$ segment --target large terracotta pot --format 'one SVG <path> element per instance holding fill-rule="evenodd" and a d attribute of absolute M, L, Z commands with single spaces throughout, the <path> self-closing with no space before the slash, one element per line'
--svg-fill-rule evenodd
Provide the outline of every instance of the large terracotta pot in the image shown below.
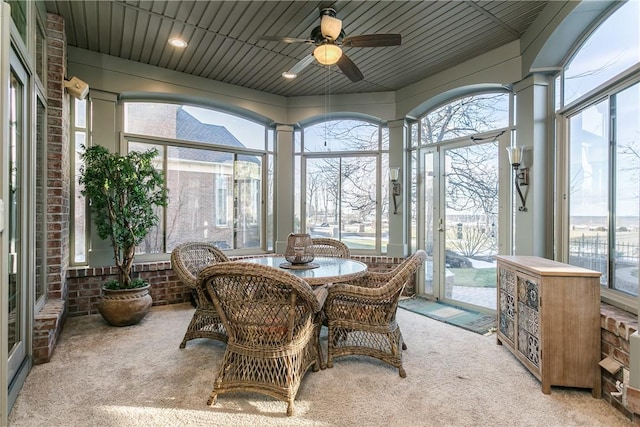
<path fill-rule="evenodd" d="M 108 323 L 113 326 L 127 326 L 137 324 L 142 320 L 149 310 L 152 304 L 152 298 L 149 294 L 150 284 L 144 287 L 131 289 L 120 289 L 116 290 L 103 288 L 102 300 L 98 306 L 99 312 Z"/>

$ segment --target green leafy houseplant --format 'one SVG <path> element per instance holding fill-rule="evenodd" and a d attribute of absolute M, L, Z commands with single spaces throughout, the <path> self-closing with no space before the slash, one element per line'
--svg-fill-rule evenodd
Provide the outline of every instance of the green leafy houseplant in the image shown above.
<path fill-rule="evenodd" d="M 89 201 L 91 214 L 100 238 L 111 242 L 118 271 L 118 279 L 107 284 L 106 287 L 112 289 L 130 289 L 147 285 L 142 279 L 132 279 L 131 274 L 136 246 L 140 244 L 152 227 L 158 223 L 159 219 L 153 208 L 167 205 L 167 191 L 165 187 L 163 175 L 154 168 L 153 161 L 157 154 L 157 149 L 151 149 L 144 152 L 131 152 L 124 156 L 111 152 L 103 146 L 96 145 L 85 149 L 82 155 L 84 163 L 80 170 L 79 184 L 84 185 L 82 193 Z"/>

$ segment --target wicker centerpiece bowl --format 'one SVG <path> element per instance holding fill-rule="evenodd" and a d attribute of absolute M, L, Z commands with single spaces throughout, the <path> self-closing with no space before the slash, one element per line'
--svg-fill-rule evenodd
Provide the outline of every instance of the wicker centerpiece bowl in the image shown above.
<path fill-rule="evenodd" d="M 314 258 L 312 237 L 308 234 L 301 234 L 291 233 L 288 237 L 286 250 L 285 253 L 285 259 L 293 265 L 302 265 L 310 263 Z"/>

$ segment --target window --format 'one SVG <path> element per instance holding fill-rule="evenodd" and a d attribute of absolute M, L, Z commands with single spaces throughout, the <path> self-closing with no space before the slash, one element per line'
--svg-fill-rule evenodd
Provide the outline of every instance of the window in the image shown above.
<path fill-rule="evenodd" d="M 73 238 L 71 241 L 71 255 L 73 264 L 83 264 L 87 262 L 87 224 L 88 218 L 86 206 L 86 199 L 82 192 L 84 187 L 78 183 L 82 163 L 81 154 L 83 150 L 82 147 L 87 145 L 89 132 L 87 124 L 89 123 L 88 116 L 90 108 L 87 99 L 81 101 L 73 97 L 72 110 L 72 124 L 71 129 L 72 143 L 71 141 L 72 151 L 70 159 L 72 164 L 73 178 L 71 181 L 71 192 L 74 196 L 71 201 L 71 211 L 73 215 L 73 219 L 71 222 L 71 231 Z"/>
<path fill-rule="evenodd" d="M 216 226 L 228 226 L 228 211 L 227 207 L 228 193 L 228 185 L 226 177 L 222 175 L 218 175 L 216 182 Z"/>
<path fill-rule="evenodd" d="M 465 136 L 470 136 L 495 129 L 506 128 L 509 124 L 509 95 L 505 93 L 495 93 L 489 94 L 475 95 L 459 99 L 442 106 L 428 114 L 420 120 L 420 138 L 421 144 L 433 144 Z M 414 138 L 412 126 L 412 141 Z"/>
<path fill-rule="evenodd" d="M 28 29 L 27 9 L 28 5 L 26 0 L 8 0 L 8 2 L 11 7 L 11 17 L 17 29 L 22 41 L 26 45 L 27 43 L 27 27 Z"/>
<path fill-rule="evenodd" d="M 595 30 L 576 52 L 564 69 L 564 91 L 563 96 L 565 106 L 627 69 L 640 62 L 640 1 L 630 1 L 625 3 Z"/>
<path fill-rule="evenodd" d="M 339 119 L 326 121 L 305 127 L 293 138 L 296 152 L 296 176 L 303 176 L 303 180 L 295 185 L 304 192 L 296 201 L 303 206 L 300 210 L 296 209 L 296 222 L 301 224 L 300 228 L 315 237 L 329 237 L 339 239 L 352 249 L 379 253 L 385 252 L 388 241 L 388 150 L 389 140 L 388 129 L 378 124 L 352 119 Z"/>
<path fill-rule="evenodd" d="M 633 296 L 638 296 L 639 228 L 640 219 L 639 184 L 640 158 L 638 154 L 640 147 L 640 125 L 637 118 L 640 114 L 640 82 L 614 93 L 601 102 L 587 107 L 568 117 L 569 129 L 569 246 L 569 263 L 602 272 L 601 283 L 605 286 Z"/>
<path fill-rule="evenodd" d="M 640 155 L 640 123 L 640 75 L 629 71 L 640 63 L 639 48 L 639 2 L 626 2 L 605 20 L 578 49 L 563 70 L 560 100 L 577 102 L 568 109 L 559 112 L 566 126 L 568 139 L 559 147 L 567 159 L 567 172 L 563 192 L 568 195 L 567 236 L 565 255 L 568 263 L 601 272 L 602 296 L 608 302 L 633 310 L 637 305 L 639 279 L 638 270 L 640 255 Z"/>
<path fill-rule="evenodd" d="M 180 243 L 193 240 L 210 241 L 222 249 L 253 249 L 271 246 L 265 239 L 263 197 L 267 190 L 266 180 L 271 180 L 272 175 L 264 171 L 265 164 L 271 161 L 272 153 L 266 151 L 270 132 L 263 126 L 237 116 L 209 109 L 184 105 L 157 103 L 127 102 L 125 106 L 125 137 L 128 151 L 144 151 L 150 148 L 158 148 L 157 166 L 165 174 L 169 197 L 168 206 L 158 213 L 161 220 L 137 249 L 139 254 L 167 253 Z"/>
<path fill-rule="evenodd" d="M 35 191 L 35 231 L 36 235 L 35 242 L 35 279 L 34 283 L 35 289 L 34 293 L 36 304 L 43 304 L 47 286 L 46 287 L 47 279 L 46 275 L 47 269 L 47 243 L 46 182 L 47 159 L 46 142 L 46 106 L 41 96 L 36 96 L 36 137 L 35 146 L 36 150 Z"/>
<path fill-rule="evenodd" d="M 47 58 L 46 45 L 47 41 L 46 36 L 46 25 L 42 23 L 41 19 L 37 19 L 36 22 L 37 23 L 35 31 L 35 62 L 36 74 L 40 81 L 42 86 L 46 87 L 46 70 Z"/>

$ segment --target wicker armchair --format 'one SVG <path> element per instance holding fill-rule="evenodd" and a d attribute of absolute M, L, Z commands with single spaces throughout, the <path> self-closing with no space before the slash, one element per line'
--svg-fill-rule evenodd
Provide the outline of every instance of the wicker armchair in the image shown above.
<path fill-rule="evenodd" d="M 273 267 L 238 261 L 213 265 L 204 269 L 199 276 L 201 286 L 206 287 L 228 333 L 228 343 L 208 403 L 215 405 L 218 395 L 228 392 L 257 392 L 288 402 L 287 416 L 294 414 L 294 400 L 303 376 L 312 365 L 314 371 L 319 370 L 322 362 L 319 342 L 320 312 L 324 301 L 319 301 L 309 285 L 301 279 Z"/>
<path fill-rule="evenodd" d="M 324 308 L 328 327 L 328 354 L 327 367 L 331 368 L 335 357 L 351 355 L 364 355 L 379 359 L 398 368 L 400 377 L 406 377 L 406 373 L 402 365 L 402 350 L 406 349 L 400 329 L 396 321 L 396 313 L 398 301 L 407 281 L 411 278 L 426 258 L 426 253 L 420 249 L 392 271 L 387 273 L 378 273 L 370 272 L 361 278 L 345 284 L 336 284 L 329 288 Z"/>
<path fill-rule="evenodd" d="M 350 258 L 350 251 L 348 247 L 342 242 L 338 240 L 329 238 L 312 238 L 312 245 L 314 256 L 321 257 L 329 257 L 346 258 Z"/>
<path fill-rule="evenodd" d="M 196 303 L 196 309 L 179 348 L 185 348 L 187 341 L 197 338 L 208 338 L 226 342 L 227 336 L 225 329 L 206 290 L 197 286 L 197 276 L 203 268 L 214 263 L 225 262 L 229 261 L 225 254 L 213 244 L 202 242 L 188 242 L 175 247 L 171 255 L 172 268 L 182 283 L 190 287 Z"/>

